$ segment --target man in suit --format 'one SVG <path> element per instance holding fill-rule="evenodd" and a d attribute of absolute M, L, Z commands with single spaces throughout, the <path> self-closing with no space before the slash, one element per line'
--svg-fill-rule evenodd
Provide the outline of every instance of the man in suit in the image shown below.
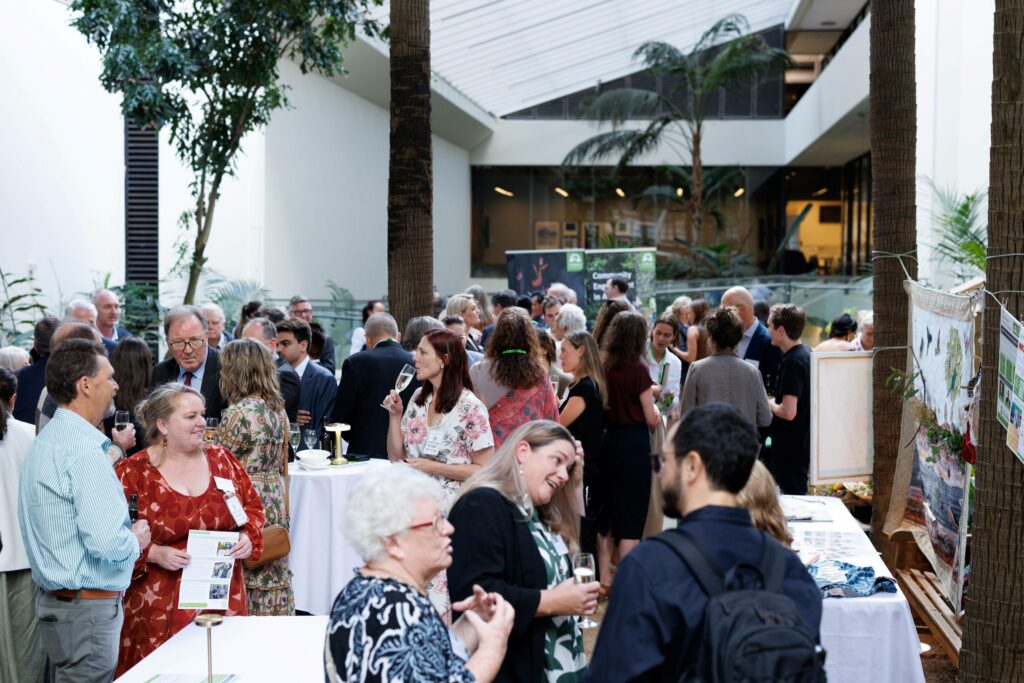
<path fill-rule="evenodd" d="M 291 317 L 303 320 L 307 323 L 313 323 L 313 310 L 308 299 L 300 295 L 296 295 L 289 300 L 288 315 Z M 336 369 L 336 360 L 334 342 L 331 336 L 326 333 L 326 326 L 325 329 L 325 340 L 318 363 L 324 368 L 333 376 Z"/>
<path fill-rule="evenodd" d="M 242 331 L 242 338 L 249 338 L 254 339 L 264 345 L 271 352 L 277 366 L 281 394 L 284 401 L 286 413 L 291 424 L 295 424 L 300 401 L 300 382 L 297 372 L 277 353 L 277 333 L 276 326 L 266 318 L 254 318 L 247 323 Z"/>
<path fill-rule="evenodd" d="M 86 323 L 98 330 L 99 329 L 97 325 L 98 313 L 96 306 L 89 301 L 82 299 L 74 299 L 66 306 L 64 321 L 66 322 L 77 321 Z M 116 342 L 102 335 L 101 331 L 101 340 L 109 358 L 116 347 Z"/>
<path fill-rule="evenodd" d="M 311 330 L 307 321 L 297 318 L 289 318 L 276 325 L 278 351 L 295 371 L 300 378 L 300 400 L 296 423 L 304 429 L 312 429 L 319 433 L 324 423 L 330 416 L 337 391 L 337 386 L 333 374 L 320 365 L 312 362 L 308 355 L 308 348 L 311 338 Z"/>
<path fill-rule="evenodd" d="M 516 306 L 517 302 L 517 293 L 509 289 L 504 289 L 494 293 L 491 297 L 494 319 L 497 320 L 497 318 L 504 309 Z M 483 328 L 480 346 L 485 349 L 489 335 L 494 332 L 495 324 L 493 323 Z"/>
<path fill-rule="evenodd" d="M 48 362 L 52 337 L 60 322 L 56 317 L 48 316 L 35 323 L 33 347 L 34 354 L 38 359 L 34 363 L 19 370 L 17 374 L 17 390 L 14 407 L 12 413 L 15 419 L 31 424 L 35 424 L 36 418 L 36 408 L 45 385 L 45 370 Z"/>
<path fill-rule="evenodd" d="M 207 334 L 207 338 L 210 348 L 219 350 L 230 341 L 234 340 L 234 336 L 230 333 L 225 331 L 225 316 L 222 308 L 218 305 L 214 303 L 206 303 L 201 306 L 201 310 L 206 318 L 208 327 Z"/>
<path fill-rule="evenodd" d="M 736 354 L 759 369 L 766 388 L 773 389 L 783 352 L 772 344 L 772 338 L 767 328 L 754 315 L 754 302 L 751 293 L 743 287 L 733 287 L 725 292 L 720 303 L 724 307 L 735 306 L 744 330 L 743 335 L 736 347 Z"/>
<path fill-rule="evenodd" d="M 344 361 L 341 380 L 334 406 L 332 420 L 349 424 L 353 428 L 347 435 L 350 453 L 386 459 L 389 412 L 381 408 L 381 402 L 395 386 L 395 381 L 405 364 L 413 365 L 412 354 L 400 347 L 397 323 L 390 314 L 382 312 L 370 315 L 365 324 L 367 350 L 354 354 Z M 407 405 L 419 383 L 414 379 L 401 394 L 403 404 Z"/>
<path fill-rule="evenodd" d="M 116 342 L 123 338 L 132 336 L 130 332 L 124 328 L 118 326 L 121 305 L 116 294 L 108 289 L 102 288 L 93 293 L 92 302 L 98 313 L 96 325 L 103 337 L 108 340 Z"/>
<path fill-rule="evenodd" d="M 198 389 L 206 400 L 205 413 L 207 417 L 219 418 L 226 405 L 220 391 L 219 382 L 220 365 L 218 352 L 208 346 L 207 336 L 208 328 L 206 320 L 199 308 L 189 305 L 182 305 L 171 308 L 164 320 L 164 330 L 171 356 L 154 367 L 151 389 L 168 382 L 179 382 Z"/>

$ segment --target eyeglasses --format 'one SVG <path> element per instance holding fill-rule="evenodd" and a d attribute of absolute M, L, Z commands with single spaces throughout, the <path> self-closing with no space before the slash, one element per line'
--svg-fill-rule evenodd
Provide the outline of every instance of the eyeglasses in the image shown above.
<path fill-rule="evenodd" d="M 662 457 L 660 453 L 651 453 L 649 456 L 651 460 L 651 463 L 653 471 L 656 474 L 660 473 L 663 465 L 663 461 Z"/>
<path fill-rule="evenodd" d="M 426 522 L 410 526 L 408 530 L 411 530 L 433 526 L 435 532 L 439 535 L 443 535 L 445 531 L 448 518 L 446 512 L 439 512 L 432 521 Z"/>
<path fill-rule="evenodd" d="M 173 340 L 168 342 L 168 346 L 173 350 L 177 351 L 181 351 L 187 348 L 190 349 L 199 349 L 206 341 L 206 337 L 192 337 L 194 338 Z"/>

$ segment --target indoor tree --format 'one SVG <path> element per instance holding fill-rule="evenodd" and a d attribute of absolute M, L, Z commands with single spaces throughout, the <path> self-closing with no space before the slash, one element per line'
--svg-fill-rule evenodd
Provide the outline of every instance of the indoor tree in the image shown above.
<path fill-rule="evenodd" d="M 388 194 L 388 287 L 390 312 L 402 326 L 412 316 L 431 315 L 433 302 L 432 167 L 429 0 L 393 0 L 390 4 L 390 65 L 391 87 L 390 114 L 391 119 Z"/>
<path fill-rule="evenodd" d="M 233 2 L 229 0 L 73 0 L 73 25 L 102 52 L 101 84 L 110 92 L 121 92 L 123 114 L 145 127 L 166 130 L 177 155 L 192 173 L 191 190 L 195 205 L 182 216 L 181 225 L 194 234 L 193 244 L 182 241 L 179 264 L 189 270 L 184 302 L 192 304 L 206 259 L 205 250 L 211 235 L 215 210 L 224 178 L 234 174 L 235 160 L 246 134 L 267 124 L 274 110 L 287 106 L 287 86 L 279 81 L 278 64 L 282 58 L 296 61 L 303 73 L 314 72 L 330 76 L 342 71 L 342 46 L 354 40 L 360 26 L 368 36 L 382 36 L 381 26 L 367 17 L 367 11 L 382 0 L 276 0 L 272 2 Z"/>
<path fill-rule="evenodd" d="M 743 15 L 731 14 L 721 19 L 708 29 L 687 53 L 667 43 L 654 41 L 642 44 L 634 54 L 652 74 L 669 79 L 673 85 L 664 92 L 630 88 L 611 89 L 598 95 L 587 107 L 584 115 L 611 125 L 612 130 L 600 133 L 580 143 L 570 151 L 563 161 L 566 166 L 597 162 L 618 155 L 617 169 L 621 169 L 663 145 L 671 146 L 682 158 L 688 152 L 692 169 L 690 173 L 690 192 L 687 198 L 693 232 L 699 239 L 703 218 L 704 187 L 701 148 L 707 101 L 721 90 L 748 85 L 759 76 L 783 71 L 790 61 L 785 49 L 769 47 L 761 36 L 749 33 L 749 24 Z M 643 128 L 630 127 L 629 122 L 638 119 L 651 119 Z"/>
<path fill-rule="evenodd" d="M 873 468 L 872 538 L 888 562 L 893 560 L 882 530 L 890 502 L 900 439 L 902 400 L 886 386 L 886 379 L 894 369 L 904 372 L 907 346 L 908 297 L 904 291 L 905 267 L 911 278 L 916 279 L 916 261 L 911 255 L 916 249 L 915 159 L 916 155 L 915 28 L 914 0 L 873 3 L 870 28 L 870 139 L 872 165 L 873 228 L 872 243 L 877 255 L 874 261 L 873 305 L 876 335 L 873 368 Z"/>
<path fill-rule="evenodd" d="M 1006 432 L 996 419 L 998 358 L 1000 342 L 1000 308 L 993 297 L 986 295 L 982 339 L 982 389 L 979 409 L 980 421 L 976 457 L 976 482 L 970 554 L 971 578 L 965 593 L 966 620 L 960 663 L 960 679 L 967 681 L 1024 681 L 1024 657 L 1021 646 L 1021 634 L 1024 630 L 1024 521 L 1024 466 L 1006 446 Z M 1019 115 L 1024 106 L 1024 44 L 1024 6 L 1019 2 L 995 0 L 991 137 L 989 181 L 987 289 L 996 293 L 1017 320 L 1024 314 L 1024 258 L 1019 254 L 1024 253 L 1024 176 L 1020 172 L 1020 160 L 1024 153 L 1024 126 Z"/>

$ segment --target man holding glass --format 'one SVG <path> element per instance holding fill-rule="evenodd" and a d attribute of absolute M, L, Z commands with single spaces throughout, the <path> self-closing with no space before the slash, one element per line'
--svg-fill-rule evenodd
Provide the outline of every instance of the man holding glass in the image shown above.
<path fill-rule="evenodd" d="M 207 339 L 208 325 L 200 309 L 189 304 L 173 307 L 167 314 L 164 321 L 165 336 L 172 357 L 155 366 L 151 389 L 169 382 L 178 382 L 199 390 L 206 400 L 206 417 L 219 418 L 225 406 L 219 387 L 220 364 L 218 351 L 209 348 Z"/>
<path fill-rule="evenodd" d="M 396 389 L 396 381 L 404 366 L 413 364 L 412 354 L 402 348 L 396 321 L 389 313 L 377 313 L 370 316 L 365 324 L 367 350 L 352 355 L 344 361 L 341 379 L 334 405 L 332 421 L 350 424 L 353 429 L 347 433 L 350 453 L 386 459 L 389 413 L 379 405 L 392 389 Z M 403 405 L 407 405 L 419 383 L 413 378 L 412 382 L 401 391 Z"/>

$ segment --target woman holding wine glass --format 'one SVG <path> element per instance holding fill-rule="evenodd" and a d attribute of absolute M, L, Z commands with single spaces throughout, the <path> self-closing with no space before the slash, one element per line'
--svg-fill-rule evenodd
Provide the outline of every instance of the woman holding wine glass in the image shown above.
<path fill-rule="evenodd" d="M 472 595 L 477 584 L 485 591 L 499 593 L 516 611 L 506 655 L 495 682 L 578 681 L 586 665 L 579 615 L 594 614 L 600 586 L 594 579 L 593 560 L 582 557 L 572 561 L 570 553 L 578 547 L 579 511 L 573 483 L 578 483 L 582 468 L 581 455 L 568 429 L 552 421 L 539 420 L 521 426 L 513 432 L 491 460 L 464 485 L 448 516 L 455 530 L 452 536 L 452 564 L 447 570 L 451 597 L 455 602 Z"/>
<path fill-rule="evenodd" d="M 467 357 L 460 338 L 445 328 L 427 331 L 413 354 L 416 377 L 422 384 L 404 410 L 399 392 L 392 390 L 383 402 L 389 413 L 389 427 L 387 439 L 388 458 L 393 462 L 407 462 L 410 466 L 435 478 L 441 485 L 449 502 L 456 496 L 463 482 L 479 469 L 494 454 L 493 441 L 486 408 L 473 393 L 467 365 Z M 427 588 L 432 600 L 443 616 L 449 609 L 447 586 L 442 572 Z"/>
<path fill-rule="evenodd" d="M 122 430 L 132 424 L 135 428 L 135 444 L 126 450 L 125 457 L 133 455 L 146 447 L 144 431 L 136 409 L 145 397 L 151 382 L 153 364 L 151 352 L 148 346 L 138 337 L 125 337 L 120 340 L 111 355 L 110 363 L 113 367 L 118 384 L 118 391 L 114 401 L 116 413 L 104 420 L 104 429 L 109 436 L 115 430 Z"/>

